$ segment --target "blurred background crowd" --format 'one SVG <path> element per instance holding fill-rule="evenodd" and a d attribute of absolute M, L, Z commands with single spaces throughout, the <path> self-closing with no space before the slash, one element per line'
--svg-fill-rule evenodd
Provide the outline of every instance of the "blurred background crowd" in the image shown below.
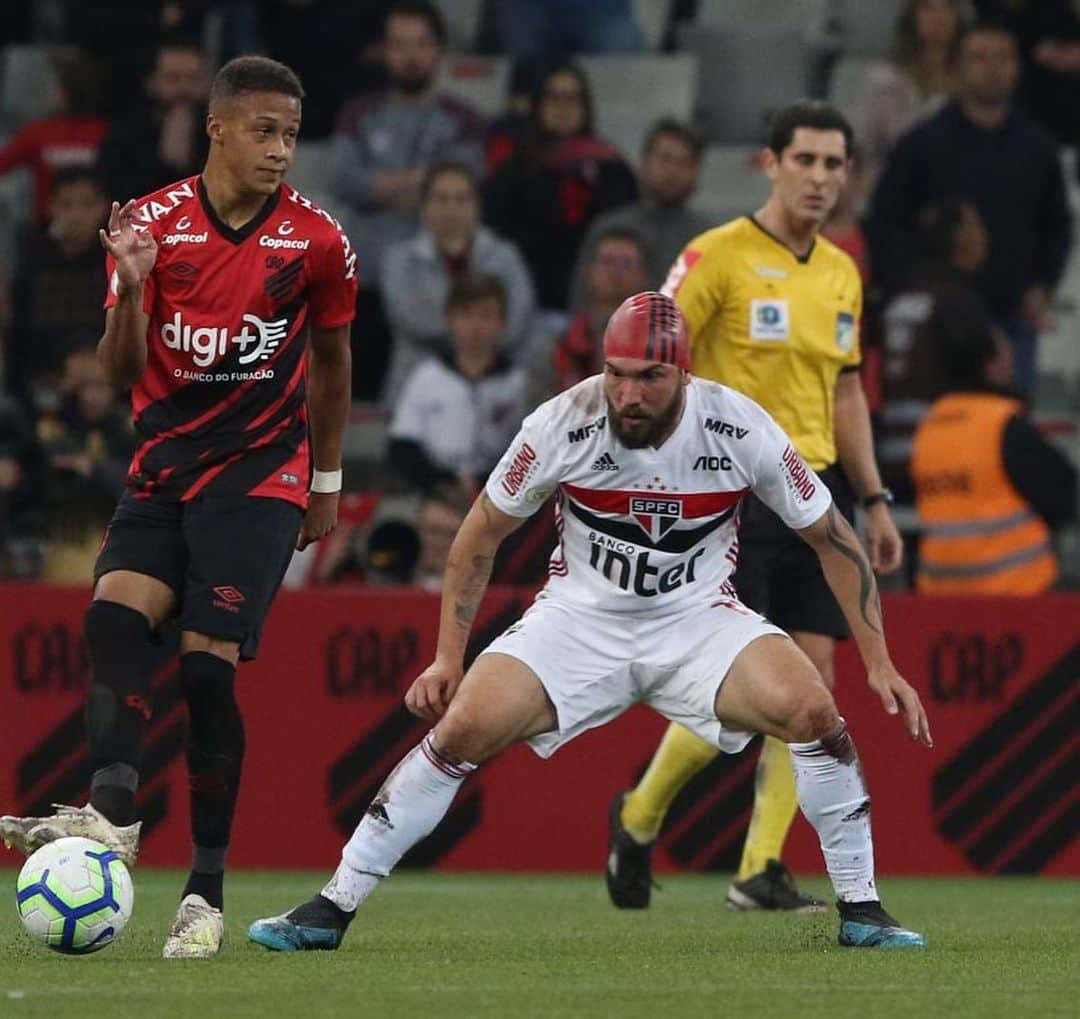
<path fill-rule="evenodd" d="M 103 326 L 104 267 L 96 233 L 111 201 L 137 197 L 202 168 L 206 102 L 214 68 L 238 53 L 269 54 L 298 70 L 308 95 L 290 183 L 342 221 L 359 256 L 361 285 L 353 334 L 354 374 L 341 526 L 331 538 L 294 559 L 287 584 L 392 583 L 438 588 L 450 541 L 480 485 L 533 406 L 600 369 L 599 342 L 610 313 L 634 291 L 659 287 L 683 244 L 710 227 L 753 211 L 768 193 L 758 156 L 770 112 L 804 95 L 827 98 L 849 115 L 856 129 L 855 173 L 825 233 L 854 258 L 865 280 L 864 384 L 872 399 L 878 454 L 914 557 L 919 526 L 909 473 L 913 431 L 931 403 L 952 385 L 992 383 L 1021 397 L 1058 458 L 1027 459 L 1031 504 L 1055 534 L 1065 585 L 1080 585 L 1075 463 L 1080 459 L 1080 257 L 1073 251 L 1073 222 L 1080 203 L 1080 1 L 1064 0 L 234 0 L 40 0 L 0 10 L 0 575 L 85 584 L 134 444 L 125 395 L 109 391 L 92 353 Z M 494 580 L 529 584 L 542 577 L 554 535 L 545 512 L 505 544 Z M 945 379 L 933 354 L 940 345 L 969 335 L 992 335 L 999 351 L 986 380 Z M 960 31 L 977 17 L 993 27 L 959 47 Z"/>

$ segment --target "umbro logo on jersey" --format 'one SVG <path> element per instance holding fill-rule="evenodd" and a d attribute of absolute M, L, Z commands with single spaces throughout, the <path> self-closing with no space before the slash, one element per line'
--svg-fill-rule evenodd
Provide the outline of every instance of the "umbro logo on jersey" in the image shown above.
<path fill-rule="evenodd" d="M 610 453 L 606 452 L 593 462 L 590 468 L 593 471 L 616 471 L 620 469 L 613 459 Z"/>

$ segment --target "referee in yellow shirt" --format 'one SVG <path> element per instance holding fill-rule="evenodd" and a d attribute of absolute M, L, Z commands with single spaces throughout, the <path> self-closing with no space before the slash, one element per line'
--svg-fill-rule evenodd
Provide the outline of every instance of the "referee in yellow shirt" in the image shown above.
<path fill-rule="evenodd" d="M 881 573 L 897 569 L 903 546 L 890 514 L 891 493 L 883 487 L 874 456 L 868 409 L 858 370 L 861 360 L 858 331 L 862 300 L 860 276 L 851 258 L 819 234 L 845 185 L 851 165 L 853 129 L 840 112 L 823 102 L 804 100 L 778 111 L 772 122 L 763 166 L 773 185 L 767 202 L 756 212 L 706 232 L 690 242 L 673 265 L 664 288 L 679 304 L 690 329 L 695 374 L 744 392 L 770 412 L 829 487 L 838 508 L 851 521 L 856 501 L 866 509 L 866 535 L 871 564 Z M 760 501 L 750 495 L 741 507 L 736 587 L 742 601 L 787 631 L 832 689 L 835 641 L 847 637 L 846 624 L 813 552 Z M 651 890 L 650 851 L 674 796 L 720 751 L 684 728 L 672 724 L 637 788 L 617 795 L 611 810 L 607 884 L 613 903 L 622 908 L 647 908 Z M 788 747 L 767 737 L 759 760 L 754 808 L 740 867 L 725 901 L 736 909 L 819 911 L 826 904 L 800 892 L 779 857 L 798 804 Z"/>

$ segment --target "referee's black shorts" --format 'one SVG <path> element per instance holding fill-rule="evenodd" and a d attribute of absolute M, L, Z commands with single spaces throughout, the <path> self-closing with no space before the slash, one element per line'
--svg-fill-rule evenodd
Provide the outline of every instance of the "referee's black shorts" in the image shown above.
<path fill-rule="evenodd" d="M 825 579 L 816 553 L 755 496 L 748 495 L 740 508 L 739 553 L 734 582 L 740 600 L 787 632 L 802 631 L 843 639 L 850 635 L 845 618 Z M 818 472 L 831 492 L 837 508 L 850 522 L 854 522 L 854 495 L 843 471 L 837 464 Z"/>
<path fill-rule="evenodd" d="M 137 497 L 125 492 L 107 529 L 95 567 L 93 580 L 118 569 L 154 576 L 172 589 L 176 597 L 180 629 L 239 643 L 241 659 L 255 658 L 263 623 L 291 558 L 303 515 L 300 507 L 280 499 L 235 495 L 197 496 L 186 503 Z"/>

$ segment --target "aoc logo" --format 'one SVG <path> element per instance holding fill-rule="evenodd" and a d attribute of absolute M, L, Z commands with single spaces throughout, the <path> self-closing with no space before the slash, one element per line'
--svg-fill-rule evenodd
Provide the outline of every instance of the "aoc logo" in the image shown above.
<path fill-rule="evenodd" d="M 501 487 L 511 497 L 516 496 L 525 482 L 537 467 L 537 455 L 533 448 L 527 443 L 522 443 L 503 476 L 501 480 Z"/>

